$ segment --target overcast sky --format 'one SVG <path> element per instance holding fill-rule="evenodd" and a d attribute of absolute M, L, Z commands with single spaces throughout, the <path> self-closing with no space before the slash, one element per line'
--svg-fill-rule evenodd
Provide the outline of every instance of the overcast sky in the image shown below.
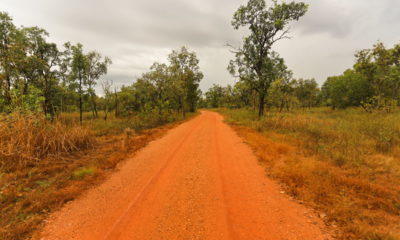
<path fill-rule="evenodd" d="M 239 45 L 244 32 L 234 31 L 230 24 L 233 12 L 247 0 L 0 0 L 0 10 L 8 12 L 14 19 L 14 24 L 28 26 L 38 26 L 47 30 L 50 34 L 51 41 L 61 44 L 67 41 L 83 43 L 85 50 L 95 50 L 112 58 L 113 62 L 106 77 L 114 81 L 116 85 L 129 85 L 155 61 L 166 62 L 166 57 L 172 50 L 184 45 L 197 52 L 200 62 L 200 66 L 205 76 L 201 84 L 202 90 L 206 90 L 214 83 L 225 85 L 235 81 L 228 73 L 226 69 L 229 60 L 233 57 L 229 52 L 225 44 Z M 304 0 L 310 4 L 309 12 L 298 22 L 292 26 L 291 39 L 278 43 L 275 48 L 285 59 L 289 68 L 293 71 L 296 78 L 314 78 L 322 84 L 328 76 L 339 74 L 353 65 L 355 50 L 369 48 L 379 40 L 390 46 L 400 42 L 400 0 Z"/>

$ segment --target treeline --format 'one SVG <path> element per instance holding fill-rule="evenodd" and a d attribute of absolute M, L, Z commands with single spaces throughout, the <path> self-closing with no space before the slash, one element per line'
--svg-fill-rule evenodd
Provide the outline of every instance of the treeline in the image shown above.
<path fill-rule="evenodd" d="M 136 112 L 155 112 L 161 118 L 166 114 L 170 114 L 172 111 L 180 113 L 184 116 L 188 112 L 195 112 L 201 95 L 199 88 L 199 84 L 204 75 L 199 68 L 199 61 L 195 52 L 189 51 L 185 46 L 179 50 L 175 50 L 170 53 L 168 57 L 168 64 L 160 63 L 155 63 L 151 66 L 149 71 L 145 73 L 130 86 L 123 86 L 118 94 L 119 104 L 117 111 L 125 115 L 129 115 Z M 105 89 L 106 94 L 105 98 L 112 98 L 111 92 Z"/>
<path fill-rule="evenodd" d="M 48 40 L 49 33 L 45 30 L 37 27 L 18 27 L 14 25 L 11 17 L 6 12 L 0 12 L 0 111 L 7 113 L 15 111 L 27 111 L 42 112 L 49 117 L 53 117 L 57 114 L 64 111 L 74 111 L 79 109 L 82 121 L 82 111 L 92 110 L 94 115 L 97 115 L 97 98 L 94 88 L 101 76 L 107 73 L 107 69 L 112 61 L 107 57 L 103 58 L 97 51 L 85 53 L 81 44 L 72 45 L 68 42 L 64 44 L 62 49 Z"/>
<path fill-rule="evenodd" d="M 352 69 L 347 70 L 340 76 L 329 77 L 322 87 L 322 94 L 326 105 L 336 108 L 344 108 L 352 106 L 359 106 L 370 112 L 376 110 L 382 110 L 389 112 L 400 103 L 400 44 L 395 45 L 393 48 L 387 48 L 380 42 L 374 45 L 372 49 L 367 49 L 359 51 L 355 54 L 356 61 Z"/>
<path fill-rule="evenodd" d="M 288 37 L 290 22 L 299 20 L 308 11 L 308 6 L 301 2 L 272 1 L 268 6 L 265 0 L 250 0 L 246 5 L 242 5 L 234 14 L 232 22 L 234 29 L 244 27 L 248 29 L 249 34 L 243 38 L 243 43 L 239 48 L 232 47 L 231 51 L 236 55 L 229 65 L 227 70 L 240 81 L 234 86 L 221 87 L 215 84 L 205 95 L 203 101 L 203 105 L 209 107 L 227 106 L 231 107 L 252 106 L 257 106 L 259 116 L 263 116 L 265 109 L 276 107 L 281 110 L 299 106 L 304 107 L 321 106 L 329 106 L 333 108 L 362 107 L 367 111 L 382 110 L 389 112 L 400 103 L 400 44 L 388 49 L 381 43 L 374 45 L 372 49 L 361 50 L 356 53 L 356 62 L 352 69 L 346 71 L 340 76 L 329 77 L 320 90 L 314 80 L 293 80 L 291 71 L 287 67 L 284 60 L 272 48 L 275 43 Z"/>
<path fill-rule="evenodd" d="M 278 79 L 272 83 L 266 95 L 265 104 L 267 110 L 274 108 L 278 109 L 279 111 L 288 110 L 299 107 L 304 108 L 314 107 L 320 105 L 322 101 L 320 88 L 314 79 L 298 79 L 288 80 Z M 255 110 L 259 104 L 257 94 L 246 82 L 240 81 L 232 86 L 230 85 L 223 87 L 215 84 L 205 93 L 201 103 L 203 107 L 213 108 L 222 107 L 234 108 L 251 107 Z"/>
<path fill-rule="evenodd" d="M 11 17 L 6 12 L 0 12 L 0 113 L 21 112 L 40 112 L 50 119 L 63 112 L 80 112 L 80 122 L 84 112 L 91 112 L 96 119 L 100 110 L 104 111 L 103 117 L 105 121 L 112 110 L 116 116 L 126 116 L 141 112 L 157 112 L 160 116 L 167 111 L 175 111 L 183 114 L 195 111 L 200 97 L 199 83 L 203 77 L 198 65 L 199 61 L 195 53 L 184 47 L 171 53 L 168 58 L 169 64 L 154 63 L 149 72 L 145 73 L 130 86 L 123 86 L 119 91 L 114 87 L 112 80 L 104 80 L 100 82 L 104 95 L 100 96 L 96 94 L 95 88 L 99 83 L 101 77 L 106 74 L 112 59 L 103 56 L 95 51 L 85 52 L 81 44 L 74 45 L 68 42 L 63 45 L 61 50 L 56 44 L 48 41 L 49 34 L 43 29 L 36 27 L 18 27 L 14 25 Z"/>
<path fill-rule="evenodd" d="M 329 77 L 327 79 L 320 88 L 314 79 L 292 79 L 290 71 L 285 69 L 283 59 L 281 67 L 276 69 L 282 72 L 287 71 L 282 77 L 278 78 L 271 82 L 266 90 L 264 101 L 265 109 L 269 110 L 274 107 L 280 111 L 286 110 L 288 111 L 294 108 L 301 108 L 323 106 L 328 106 L 334 109 L 341 109 L 349 107 L 362 107 L 366 112 L 381 111 L 390 112 L 400 104 L 400 43 L 389 49 L 380 42 L 374 45 L 372 49 L 367 49 L 359 51 L 355 54 L 356 60 L 353 68 L 345 71 L 342 75 Z M 234 86 L 229 85 L 225 87 L 217 85 L 213 85 L 204 95 L 201 102 L 203 107 L 213 108 L 222 107 L 236 108 L 247 107 L 252 107 L 255 111 L 260 104 L 259 91 L 253 87 L 251 83 L 256 80 L 240 79 Z"/>

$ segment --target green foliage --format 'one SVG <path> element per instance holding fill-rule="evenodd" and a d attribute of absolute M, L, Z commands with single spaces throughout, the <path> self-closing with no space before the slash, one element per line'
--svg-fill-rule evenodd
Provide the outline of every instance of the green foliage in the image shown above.
<path fill-rule="evenodd" d="M 264 115 L 264 106 L 268 90 L 271 86 L 272 82 L 280 78 L 289 78 L 291 73 L 288 71 L 283 59 L 275 52 L 271 50 L 274 43 L 282 39 L 287 38 L 288 30 L 288 24 L 293 21 L 297 21 L 301 17 L 307 12 L 307 5 L 303 3 L 298 3 L 294 2 L 288 3 L 283 2 L 279 3 L 275 0 L 272 2 L 272 6 L 268 7 L 265 0 L 249 0 L 247 5 L 241 6 L 234 14 L 232 24 L 235 29 L 242 27 L 248 27 L 250 34 L 244 38 L 243 44 L 241 48 L 235 50 L 235 55 L 236 59 L 230 62 L 228 69 L 233 75 L 238 75 L 241 81 L 247 82 L 250 87 L 258 93 L 259 116 Z"/>
<path fill-rule="evenodd" d="M 353 70 L 346 70 L 343 75 L 334 77 L 329 77 L 327 81 L 323 84 L 322 89 L 322 93 L 326 104 L 335 108 L 344 108 L 352 106 L 360 106 L 362 102 L 363 102 L 370 98 L 372 94 L 371 86 L 369 84 L 366 78 L 361 74 Z"/>
<path fill-rule="evenodd" d="M 80 110 L 91 108 L 97 114 L 96 102 L 97 98 L 94 91 L 94 87 L 98 79 L 107 72 L 107 68 L 111 61 L 108 57 L 102 60 L 101 55 L 96 52 L 83 53 L 83 45 L 78 44 L 74 46 L 69 43 L 64 44 L 64 48 L 62 52 L 55 43 L 48 42 L 49 34 L 43 29 L 36 27 L 16 27 L 13 23 L 12 19 L 6 12 L 0 12 L 0 111 L 9 113 L 13 111 L 28 111 L 41 112 L 46 116 L 53 118 L 60 112 L 67 110 L 75 110 L 78 101 Z"/>
<path fill-rule="evenodd" d="M 400 44 L 396 45 L 391 49 L 387 49 L 382 43 L 378 42 L 372 49 L 361 50 L 356 53 L 356 62 L 353 69 L 345 71 L 343 75 L 328 78 L 322 87 L 324 100 L 326 104 L 335 108 L 344 108 L 352 106 L 362 106 L 366 112 L 372 112 L 377 110 L 390 112 L 399 104 L 400 88 Z"/>
<path fill-rule="evenodd" d="M 266 101 L 268 108 L 276 107 L 280 111 L 293 109 L 297 107 L 314 107 L 319 104 L 320 94 L 320 90 L 315 80 L 313 79 L 308 80 L 300 79 L 298 80 L 286 78 L 280 78 L 271 83 L 271 87 L 268 89 Z M 203 107 L 214 108 L 224 107 L 233 108 L 249 107 L 253 105 L 254 109 L 258 99 L 255 91 L 244 81 L 238 81 L 233 87 L 229 85 L 224 87 L 215 84 L 204 94 Z"/>
<path fill-rule="evenodd" d="M 196 110 L 200 96 L 199 83 L 203 76 L 198 66 L 199 62 L 195 53 L 190 51 L 183 46 L 180 50 L 172 52 L 169 56 L 169 64 L 165 64 L 155 63 L 150 67 L 150 71 L 145 73 L 130 86 L 123 86 L 116 96 L 119 102 L 119 110 L 122 115 L 129 116 L 135 113 L 151 113 L 152 117 L 154 113 L 158 113 L 156 117 L 158 121 L 164 121 L 168 114 L 171 114 L 171 111 L 181 112 L 184 117 L 187 112 L 193 112 Z M 106 90 L 106 99 L 110 94 Z"/>
<path fill-rule="evenodd" d="M 78 180 L 84 179 L 85 177 L 94 175 L 95 173 L 95 169 L 91 167 L 83 167 L 76 170 L 72 173 L 72 178 Z"/>

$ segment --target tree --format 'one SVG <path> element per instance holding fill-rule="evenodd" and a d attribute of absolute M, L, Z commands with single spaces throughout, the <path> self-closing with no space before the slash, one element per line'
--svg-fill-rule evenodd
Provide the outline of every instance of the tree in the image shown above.
<path fill-rule="evenodd" d="M 13 23 L 11 17 L 5 12 L 0 12 L 0 69 L 1 73 L 0 78 L 1 96 L 3 97 L 6 105 L 11 104 L 11 89 L 15 79 L 18 75 L 17 68 L 17 61 L 16 57 L 18 56 L 17 52 L 19 52 L 20 48 L 19 39 L 20 41 L 19 35 L 20 33 Z"/>
<path fill-rule="evenodd" d="M 97 82 L 101 76 L 107 73 L 108 67 L 112 62 L 110 58 L 106 57 L 105 57 L 103 61 L 101 54 L 97 52 L 93 51 L 91 51 L 85 56 L 87 61 L 86 66 L 85 74 L 88 88 L 88 92 L 91 100 L 92 106 L 92 110 L 95 117 L 98 117 L 98 113 L 96 103 L 96 96 L 94 88 L 97 83 Z"/>
<path fill-rule="evenodd" d="M 208 90 L 205 94 L 206 99 L 207 107 L 213 108 L 217 108 L 222 106 L 223 97 L 224 93 L 224 88 L 216 84 L 212 84 L 214 85 L 210 88 Z"/>
<path fill-rule="evenodd" d="M 111 88 L 113 84 L 113 82 L 109 80 L 105 80 L 101 83 L 104 96 L 104 120 L 107 120 L 108 116 L 108 114 L 111 110 L 112 100 L 112 96 L 113 94 Z"/>
<path fill-rule="evenodd" d="M 317 83 L 314 79 L 299 79 L 293 81 L 294 94 L 299 101 L 301 105 L 302 108 L 308 107 L 310 108 L 316 106 L 318 103 L 318 98 L 320 90 Z"/>
<path fill-rule="evenodd" d="M 235 50 L 236 59 L 231 61 L 228 68 L 233 75 L 237 72 L 241 81 L 247 81 L 258 94 L 259 100 L 259 116 L 261 117 L 264 113 L 265 98 L 268 90 L 272 82 L 278 78 L 282 73 L 278 70 L 283 70 L 283 60 L 272 49 L 273 44 L 280 40 L 288 37 L 289 30 L 288 25 L 291 21 L 296 21 L 306 13 L 308 7 L 306 4 L 293 2 L 289 3 L 279 3 L 274 0 L 271 7 L 267 7 L 265 0 L 249 0 L 248 4 L 241 7 L 235 12 L 232 23 L 233 27 L 236 29 L 247 26 L 250 30 L 250 34 L 244 38 L 244 42 L 241 48 Z"/>
<path fill-rule="evenodd" d="M 285 108 L 288 111 L 296 104 L 298 100 L 294 94 L 295 90 L 295 81 L 290 81 L 290 79 L 279 78 L 272 83 L 270 88 L 268 90 L 268 101 L 271 106 L 274 106 L 278 108 L 281 113 Z"/>
<path fill-rule="evenodd" d="M 145 76 L 149 81 L 149 82 L 153 87 L 154 85 L 154 95 L 155 99 L 154 99 L 158 109 L 158 113 L 160 118 L 161 118 L 162 112 L 166 104 L 168 104 L 167 95 L 167 91 L 169 80 L 168 68 L 166 64 L 163 64 L 155 63 L 150 67 L 151 71 L 147 74 Z"/>
<path fill-rule="evenodd" d="M 197 102 L 199 98 L 199 91 L 198 87 L 203 75 L 198 66 L 199 62 L 195 52 L 190 52 L 186 47 L 182 47 L 179 51 L 173 51 L 168 57 L 170 64 L 169 68 L 173 81 L 174 91 L 178 99 L 179 105 L 182 111 L 182 113 L 185 117 L 186 109 L 186 104 L 190 112 L 195 112 Z"/>
<path fill-rule="evenodd" d="M 344 108 L 352 106 L 360 106 L 364 102 L 368 100 L 373 94 L 370 87 L 368 80 L 361 74 L 353 70 L 346 70 L 342 75 L 338 76 L 329 77 L 322 87 L 322 95 L 324 99 L 326 104 L 332 107 L 333 109 L 338 108 Z"/>
<path fill-rule="evenodd" d="M 71 82 L 75 85 L 78 91 L 79 97 L 79 104 L 80 122 L 82 125 L 83 117 L 83 97 L 84 89 L 83 89 L 87 84 L 87 77 L 86 72 L 88 64 L 87 58 L 85 56 L 83 52 L 83 47 L 80 43 L 76 45 L 71 47 L 72 51 L 71 73 L 70 78 Z"/>
<path fill-rule="evenodd" d="M 379 42 L 374 45 L 372 49 L 367 49 L 356 52 L 356 61 L 354 68 L 357 72 L 362 74 L 368 81 L 373 91 L 373 96 L 365 102 L 368 105 L 380 109 L 384 108 L 388 111 L 390 111 L 391 106 L 396 105 L 400 94 L 400 43 L 390 50 L 386 48 L 383 43 Z"/>

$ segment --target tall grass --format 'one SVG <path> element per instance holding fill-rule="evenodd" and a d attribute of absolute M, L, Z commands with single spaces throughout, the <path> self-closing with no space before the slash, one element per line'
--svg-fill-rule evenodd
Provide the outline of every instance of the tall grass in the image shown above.
<path fill-rule="evenodd" d="M 136 114 L 131 116 L 117 118 L 113 115 L 108 116 L 107 120 L 104 120 L 101 112 L 97 118 L 94 118 L 91 113 L 84 113 L 84 121 L 82 125 L 92 130 L 96 136 L 102 136 L 120 134 L 126 129 L 132 129 L 138 131 L 157 127 L 165 124 L 183 120 L 182 114 L 179 114 L 175 112 L 163 112 L 161 115 L 157 112 L 151 111 Z M 63 113 L 59 118 L 60 121 L 68 125 L 75 125 L 79 124 L 79 117 L 78 113 Z M 196 113 L 188 113 L 187 118 L 192 116 Z"/>
<path fill-rule="evenodd" d="M 179 115 L 161 116 L 154 113 L 141 114 L 130 117 L 121 118 L 109 117 L 106 121 L 100 116 L 94 119 L 91 113 L 85 113 L 83 125 L 79 125 L 79 113 L 65 113 L 52 121 L 47 120 L 41 115 L 9 115 L 0 117 L 0 239 L 10 240 L 19 239 L 30 239 L 33 232 L 39 228 L 48 214 L 60 208 L 64 203 L 77 197 L 82 192 L 89 187 L 99 183 L 112 168 L 149 142 L 163 135 L 174 123 L 161 128 L 154 128 L 183 118 Z"/>
<path fill-rule="evenodd" d="M 275 178 L 284 184 L 290 194 L 323 212 L 327 215 L 325 219 L 330 226 L 338 226 L 342 233 L 340 239 L 387 240 L 400 239 L 400 112 L 389 114 L 368 114 L 359 109 L 353 109 L 333 111 L 325 107 L 288 113 L 270 112 L 260 120 L 254 112 L 242 109 L 238 110 L 221 109 L 221 112 L 226 115 L 229 122 L 251 128 L 236 127 L 240 133 L 254 149 L 256 153 L 265 164 L 269 175 Z"/>
<path fill-rule="evenodd" d="M 64 153 L 68 153 L 85 149 L 93 145 L 94 141 L 94 137 L 87 128 L 79 126 L 68 126 L 58 121 L 48 121 L 41 115 L 34 114 L 30 115 L 13 114 L 8 116 L 0 116 L 0 169 L 8 171 L 14 171 L 19 168 L 30 167 L 41 162 L 41 160 L 50 155 L 56 155 Z"/>

